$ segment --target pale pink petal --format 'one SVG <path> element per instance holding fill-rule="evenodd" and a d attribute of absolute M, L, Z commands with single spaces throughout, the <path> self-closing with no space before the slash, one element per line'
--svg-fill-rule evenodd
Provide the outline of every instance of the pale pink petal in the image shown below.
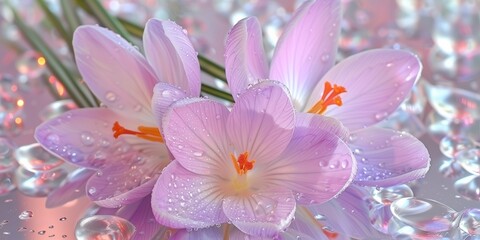
<path fill-rule="evenodd" d="M 135 226 L 136 230 L 132 240 L 139 240 L 154 239 L 157 233 L 161 232 L 166 231 L 166 227 L 159 224 L 155 219 L 155 217 L 152 211 L 151 204 L 151 196 L 147 196 L 142 199 L 137 205 L 133 207 L 134 213 L 127 219 Z"/>
<path fill-rule="evenodd" d="M 317 102 L 321 99 L 323 92 L 325 82 L 328 81 L 332 84 L 336 84 L 345 87 L 347 92 L 340 94 L 343 104 L 339 107 L 335 105 L 329 106 L 324 114 L 335 118 L 339 120 L 352 131 L 361 128 L 370 126 L 382 120 L 392 113 L 402 102 L 408 95 L 419 76 L 422 68 L 421 64 L 417 57 L 409 52 L 401 50 L 381 49 L 376 49 L 363 52 L 352 56 L 342 61 L 328 72 L 317 85 L 308 100 L 305 110 L 306 112 Z"/>
<path fill-rule="evenodd" d="M 189 171 L 180 165 L 177 161 L 174 161 L 166 167 L 155 185 L 152 195 L 152 209 L 157 221 L 163 225 L 174 228 L 203 228 L 226 222 L 227 220 L 222 210 L 223 191 L 220 182 L 222 180 L 217 177 L 209 175 L 198 175 Z"/>
<path fill-rule="evenodd" d="M 175 102 L 188 96 L 185 91 L 180 89 L 177 87 L 167 83 L 156 83 L 154 90 L 154 94 L 152 100 L 152 108 L 155 118 L 157 121 L 158 126 L 162 126 L 162 120 L 166 113 L 169 107 Z"/>
<path fill-rule="evenodd" d="M 140 162 L 128 164 L 119 164 L 100 170 L 88 180 L 86 187 L 88 197 L 98 205 L 103 207 L 116 208 L 120 207 L 124 205 L 133 203 L 150 194 L 158 177 L 165 165 L 165 161 L 157 163 L 152 155 L 152 159 L 140 160 L 145 162 Z"/>
<path fill-rule="evenodd" d="M 237 154 L 248 152 L 251 159 L 256 160 L 256 163 L 261 169 L 261 165 L 266 165 L 280 155 L 290 141 L 294 127 L 295 119 L 293 106 L 289 97 L 283 85 L 272 81 L 266 81 L 252 87 L 240 96 L 237 100 L 227 121 L 227 132 L 234 145 Z"/>
<path fill-rule="evenodd" d="M 362 185 L 386 187 L 409 182 L 424 177 L 428 170 L 430 165 L 430 156 L 424 144 L 414 137 L 407 133 L 389 129 L 375 128 L 369 128 L 352 133 L 349 144 L 354 153 L 358 163 L 358 172 L 355 178 L 355 183 Z"/>
<path fill-rule="evenodd" d="M 186 99 L 175 103 L 165 116 L 163 123 L 166 144 L 173 155 L 178 162 L 187 169 L 198 174 L 203 174 L 207 175 L 216 174 L 228 174 L 229 170 L 233 174 L 235 171 L 231 162 L 229 154 L 230 150 L 230 145 L 226 135 L 225 125 L 229 112 L 225 106 L 215 101 L 197 98 L 198 99 Z"/>
<path fill-rule="evenodd" d="M 268 66 L 263 46 L 262 31 L 261 27 L 257 19 L 251 16 L 240 21 L 232 28 L 227 37 L 225 49 L 226 49 L 225 57 L 226 75 L 230 89 L 234 98 L 237 99 L 240 93 L 244 91 L 249 85 L 257 83 L 259 79 L 268 79 Z"/>
<path fill-rule="evenodd" d="M 151 68 L 143 56 L 132 45 L 110 30 L 96 26 L 80 26 L 75 32 L 73 38 L 73 44 L 77 66 L 84 80 L 88 86 L 102 102 L 110 108 L 126 114 L 130 113 L 131 117 L 142 116 L 146 114 L 151 114 L 150 107 L 150 102 L 153 92 L 153 88 L 157 80 Z M 138 114 L 131 115 L 131 112 L 137 112 Z"/>
<path fill-rule="evenodd" d="M 318 118 L 316 126 L 312 126 L 296 127 L 291 141 L 281 156 L 269 165 L 265 171 L 262 181 L 290 189 L 294 192 L 297 202 L 304 204 L 322 203 L 327 201 L 337 195 L 347 187 L 353 179 L 356 169 L 356 162 L 348 146 L 339 138 L 328 130 L 338 128 L 338 123 L 335 121 L 324 121 L 320 124 L 317 124 L 325 117 L 319 116 L 313 118 Z"/>
<path fill-rule="evenodd" d="M 247 195 L 230 196 L 224 199 L 223 204 L 223 209 L 225 214 L 231 222 L 243 232 L 250 235 L 262 237 L 272 237 L 276 236 L 290 224 L 294 216 L 296 205 L 294 197 L 290 190 L 282 189 L 269 188 Z"/>
<path fill-rule="evenodd" d="M 181 229 L 174 234 L 170 240 L 189 240 L 210 239 L 217 239 L 240 240 L 256 240 L 262 238 L 253 237 L 242 232 L 237 228 L 233 225 L 229 224 L 220 225 L 204 229 L 194 230 L 189 230 Z"/>
<path fill-rule="evenodd" d="M 295 218 L 289 226 L 286 231 L 281 234 L 282 239 L 289 240 L 295 240 L 299 239 L 306 240 L 330 240 L 324 233 L 324 227 L 305 207 L 298 207 L 297 205 L 297 209 L 295 214 Z"/>
<path fill-rule="evenodd" d="M 182 89 L 187 92 L 189 96 L 199 96 L 200 92 L 200 69 L 197 57 L 197 53 L 194 49 L 188 37 L 181 27 L 171 21 L 163 21 L 152 19 L 147 22 L 145 29 L 143 38 L 146 58 L 154 70 L 158 78 L 162 82 L 169 83 Z"/>
<path fill-rule="evenodd" d="M 302 129 L 317 128 L 322 128 L 324 131 L 329 132 L 337 136 L 343 141 L 347 141 L 349 136 L 349 130 L 339 121 L 333 118 L 321 115 L 308 113 L 297 112 L 296 117 L 295 132 L 299 133 Z"/>
<path fill-rule="evenodd" d="M 370 195 L 367 190 L 357 186 L 352 185 L 336 198 L 324 204 L 318 205 L 312 205 L 307 207 L 313 216 L 320 216 L 317 218 L 322 219 L 319 223 L 327 226 L 335 232 L 359 239 L 388 239 L 388 237 L 374 229 L 369 218 L 368 213 L 369 209 L 366 200 Z"/>
<path fill-rule="evenodd" d="M 68 202 L 81 197 L 85 196 L 86 191 L 85 191 L 87 180 L 96 172 L 89 169 L 84 168 L 80 168 L 70 173 L 66 180 L 62 184 L 59 188 L 57 188 L 48 194 L 46 201 L 46 208 L 52 208 L 60 206 Z"/>
<path fill-rule="evenodd" d="M 307 99 L 313 88 L 322 77 L 334 64 L 337 48 L 340 29 L 340 1 L 336 0 L 320 0 L 316 1 L 307 1 L 298 9 L 282 35 L 277 45 L 272 61 L 270 72 L 270 79 L 274 80 L 278 80 L 285 84 L 291 93 L 298 110 L 302 109 Z"/>
<path fill-rule="evenodd" d="M 132 145 L 136 144 L 140 140 L 145 143 L 146 141 L 133 136 L 122 136 L 118 139 L 114 139 L 112 129 L 114 122 L 118 121 L 127 128 L 132 129 L 137 129 L 137 124 L 132 119 L 126 118 L 106 108 L 93 108 L 89 109 L 78 109 L 67 112 L 56 118 L 43 123 L 36 128 L 35 133 L 36 140 L 47 150 L 73 164 L 84 167 L 97 169 L 118 163 L 118 157 L 125 151 L 136 151 L 143 150 L 140 148 L 132 149 Z"/>

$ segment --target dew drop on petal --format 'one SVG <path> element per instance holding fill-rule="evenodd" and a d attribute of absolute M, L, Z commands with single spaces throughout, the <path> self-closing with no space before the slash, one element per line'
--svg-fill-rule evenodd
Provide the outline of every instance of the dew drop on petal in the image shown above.
<path fill-rule="evenodd" d="M 80 240 L 101 239 L 131 239 L 135 231 L 135 226 L 128 221 L 122 218 L 116 216 L 106 215 L 97 215 L 89 217 L 83 219 L 78 222 L 75 229 L 75 234 L 76 238 Z"/>
<path fill-rule="evenodd" d="M 95 142 L 95 140 L 91 133 L 86 131 L 87 132 L 82 132 L 80 138 L 81 136 L 81 142 L 86 146 L 92 146 Z"/>
<path fill-rule="evenodd" d="M 455 182 L 454 187 L 454 188 L 459 195 L 464 198 L 470 200 L 480 201 L 480 176 L 474 175 L 470 176 L 468 176 L 460 179 Z"/>
<path fill-rule="evenodd" d="M 468 149 L 460 152 L 457 154 L 455 158 L 460 165 L 467 171 L 472 174 L 479 175 L 480 175 L 480 149 L 476 148 L 471 148 L 473 149 Z"/>
<path fill-rule="evenodd" d="M 439 202 L 429 199 L 423 199 L 411 197 L 396 200 L 389 206 L 394 217 L 399 221 L 417 229 L 428 232 L 442 232 L 450 230 L 457 215 L 457 212 L 453 209 Z"/>
<path fill-rule="evenodd" d="M 105 99 L 110 102 L 114 102 L 117 98 L 116 94 L 112 92 L 111 93 L 110 91 L 105 94 Z"/>

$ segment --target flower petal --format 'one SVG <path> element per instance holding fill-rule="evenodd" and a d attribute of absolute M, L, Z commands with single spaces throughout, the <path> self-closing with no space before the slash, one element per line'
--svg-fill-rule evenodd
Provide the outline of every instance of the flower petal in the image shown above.
<path fill-rule="evenodd" d="M 155 219 L 154 215 L 152 211 L 151 202 L 151 195 L 143 198 L 137 206 L 134 206 L 134 210 L 133 215 L 128 218 L 131 223 L 135 226 L 136 230 L 132 240 L 154 239 L 154 238 L 158 232 L 165 231 L 166 227 L 159 224 Z"/>
<path fill-rule="evenodd" d="M 329 226 L 333 231 L 352 237 L 360 239 L 388 239 L 388 237 L 377 231 L 372 225 L 368 213 L 368 208 L 366 200 L 370 195 L 367 190 L 357 186 L 352 185 L 337 197 L 321 205 L 312 205 L 307 207 L 314 216 L 321 216 L 324 225 Z"/>
<path fill-rule="evenodd" d="M 224 199 L 223 206 L 224 213 L 233 224 L 246 234 L 262 237 L 271 237 L 276 236 L 290 224 L 294 216 L 296 205 L 295 200 L 290 190 L 270 188 L 260 191 L 258 191 L 248 196 L 231 196 Z"/>
<path fill-rule="evenodd" d="M 225 106 L 212 100 L 196 98 L 197 99 L 187 99 L 176 102 L 168 112 L 163 122 L 163 126 L 166 138 L 165 141 L 171 152 L 177 161 L 188 170 L 198 174 L 206 175 L 219 174 L 227 174 L 229 169 L 233 174 L 235 171 L 230 161 L 230 157 L 228 154 L 230 151 L 230 145 L 226 135 L 225 125 L 229 112 Z"/>
<path fill-rule="evenodd" d="M 85 196 L 85 191 L 87 180 L 96 172 L 89 169 L 83 168 L 78 169 L 71 172 L 63 184 L 58 188 L 49 193 L 46 200 L 46 208 L 52 208 L 60 206 L 68 202 L 81 197 Z"/>
<path fill-rule="evenodd" d="M 428 151 L 422 142 L 421 142 L 414 137 L 407 133 L 389 129 L 375 128 L 368 128 L 351 134 L 349 144 L 354 153 L 358 163 L 358 172 L 354 183 L 362 185 L 386 187 L 409 182 L 415 180 L 424 176 L 429 168 L 429 163 L 430 159 Z"/>
<path fill-rule="evenodd" d="M 157 179 L 162 170 L 165 166 L 165 162 L 161 162 L 157 163 L 154 158 L 146 160 L 142 160 L 144 163 L 119 164 L 100 170 L 88 180 L 86 188 L 87 190 L 87 196 L 98 205 L 104 207 L 117 208 L 127 204 L 130 204 L 135 202 L 150 194 Z"/>
<path fill-rule="evenodd" d="M 150 109 L 150 102 L 153 92 L 152 90 L 157 81 L 156 77 L 144 57 L 128 42 L 109 30 L 96 26 L 80 26 L 75 32 L 73 38 L 73 44 L 77 66 L 81 74 L 88 86 L 102 102 L 110 108 L 123 113 L 131 115 L 132 112 L 151 114 Z M 135 114 L 139 118 L 144 114 Z"/>
<path fill-rule="evenodd" d="M 294 110 L 290 99 L 283 85 L 272 81 L 266 81 L 252 87 L 240 96 L 234 106 L 227 120 L 227 132 L 238 154 L 245 152 L 249 152 L 251 159 L 255 159 L 257 165 L 266 165 L 280 155 L 290 141 L 294 127 Z"/>
<path fill-rule="evenodd" d="M 295 131 L 298 132 L 296 134 L 300 133 L 302 129 L 306 130 L 310 128 L 317 128 L 322 129 L 327 132 L 329 132 L 335 135 L 343 141 L 347 142 L 349 135 L 349 130 L 339 121 L 333 118 L 321 115 L 307 113 L 297 112 L 296 115 Z"/>
<path fill-rule="evenodd" d="M 158 222 L 163 225 L 174 228 L 203 228 L 226 222 L 227 220 L 222 210 L 222 201 L 223 197 L 221 186 L 217 177 L 209 175 L 198 175 L 189 171 L 180 165 L 178 161 L 174 161 L 166 167 L 154 187 L 152 195 L 152 206 L 153 212 Z"/>
<path fill-rule="evenodd" d="M 297 202 L 304 204 L 323 203 L 334 197 L 346 188 L 353 179 L 356 169 L 356 162 L 349 148 L 345 143 L 329 130 L 337 128 L 338 123 L 329 119 L 321 124 L 318 124 L 325 117 L 319 116 L 313 116 L 319 120 L 311 121 L 317 124 L 313 126 L 297 126 L 291 141 L 282 155 L 265 170 L 265 173 L 262 181 L 291 189 L 296 196 Z M 306 121 L 299 120 L 303 123 Z"/>
<path fill-rule="evenodd" d="M 162 82 L 169 83 L 182 89 L 187 92 L 189 96 L 198 97 L 200 93 L 200 69 L 197 57 L 197 53 L 194 49 L 188 37 L 180 26 L 171 21 L 163 21 L 152 19 L 147 22 L 143 37 L 146 57 L 148 61 L 153 68 L 158 78 Z"/>
<path fill-rule="evenodd" d="M 166 113 L 169 107 L 175 102 L 188 96 L 185 91 L 178 88 L 170 84 L 160 82 L 155 85 L 153 98 L 152 99 L 152 109 L 154 114 L 157 121 L 158 126 L 162 126 L 162 120 Z"/>
<path fill-rule="evenodd" d="M 261 27 L 258 21 L 255 17 L 249 17 L 240 21 L 232 28 L 227 37 L 225 49 L 226 49 L 225 57 L 226 75 L 230 89 L 234 98 L 237 99 L 240 93 L 244 91 L 249 86 L 247 85 L 257 83 L 259 79 L 268 79 L 268 67 L 263 45 L 262 32 Z"/>
<path fill-rule="evenodd" d="M 211 227 L 205 229 L 193 230 L 194 231 L 182 229 L 176 232 L 174 236 L 169 240 L 188 240 L 209 239 L 217 239 L 240 240 L 244 240 L 249 239 L 253 240 L 258 239 L 251 236 L 247 235 L 234 226 L 230 224 L 225 224 L 217 226 Z"/>
<path fill-rule="evenodd" d="M 114 122 L 118 121 L 124 126 L 131 129 L 136 129 L 136 124 L 131 119 L 125 118 L 106 108 L 91 108 L 89 109 L 78 109 L 67 112 L 56 118 L 43 123 L 36 128 L 35 133 L 35 137 L 40 144 L 47 150 L 69 162 L 79 166 L 96 169 L 114 164 L 119 161 L 115 159 L 125 151 L 134 151 L 130 148 L 137 138 L 135 137 L 129 137 L 114 139 L 112 129 Z"/>
<path fill-rule="evenodd" d="M 401 50 L 381 49 L 376 49 L 363 52 L 352 56 L 342 61 L 330 70 L 317 85 L 308 100 L 305 110 L 309 110 L 317 102 L 321 99 L 323 93 L 324 83 L 327 81 L 345 87 L 347 92 L 340 95 L 343 103 L 341 107 L 335 106 L 331 106 L 326 110 L 325 115 L 333 117 L 339 120 L 352 131 L 361 128 L 370 126 L 382 120 L 392 113 L 402 102 L 407 96 L 418 78 L 419 78 L 422 66 L 418 58 L 409 52 Z"/>
<path fill-rule="evenodd" d="M 270 79 L 274 80 L 278 80 L 285 84 L 291 93 L 298 110 L 302 109 L 313 88 L 322 77 L 334 64 L 337 48 L 340 29 L 340 1 L 334 0 L 319 0 L 317 1 L 307 1 L 298 9 L 286 28 L 277 45 L 272 61 L 270 72 Z"/>
<path fill-rule="evenodd" d="M 305 207 L 298 207 L 295 214 L 295 218 L 285 232 L 281 234 L 284 239 L 290 239 L 295 240 L 293 239 L 318 240 L 329 240 L 322 231 L 324 231 L 324 227 Z"/>

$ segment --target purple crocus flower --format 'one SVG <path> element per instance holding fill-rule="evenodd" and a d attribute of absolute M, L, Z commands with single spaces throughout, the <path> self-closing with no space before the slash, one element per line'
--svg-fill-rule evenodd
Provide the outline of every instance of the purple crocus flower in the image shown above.
<path fill-rule="evenodd" d="M 226 44 L 226 73 L 234 98 L 238 99 L 238 93 L 262 79 L 270 79 L 282 82 L 290 90 L 296 111 L 312 114 L 329 116 L 341 121 L 350 131 L 348 143 L 358 161 L 358 171 L 354 180 L 354 185 L 384 187 L 408 182 L 423 177 L 429 168 L 429 154 L 424 145 L 408 133 L 373 126 L 389 116 L 404 100 L 419 77 L 422 67 L 417 57 L 407 51 L 387 49 L 370 50 L 349 57 L 334 66 L 340 29 L 340 1 L 336 0 L 306 1 L 295 13 L 278 42 L 269 68 L 262 44 L 262 32 L 258 21 L 251 17 L 242 20 L 234 26 L 228 36 Z M 359 231 L 356 224 L 342 221 L 345 227 L 341 229 L 352 236 L 365 237 L 361 234 L 369 231 Z M 343 197 L 332 201 L 338 201 L 338 206 L 351 205 L 364 197 Z M 358 218 L 347 218 L 365 225 L 370 224 L 365 214 Z M 335 214 L 326 217 L 335 222 Z M 314 213 L 318 213 L 317 208 L 312 208 Z"/>
<path fill-rule="evenodd" d="M 106 107 L 81 109 L 68 112 L 37 127 L 35 134 L 36 139 L 49 151 L 76 165 L 97 170 L 96 174 L 89 178 L 86 187 L 88 196 L 99 205 L 105 207 L 117 207 L 138 201 L 150 193 L 162 169 L 169 163 L 171 158 L 165 145 L 157 123 L 162 119 L 165 110 L 173 101 L 186 96 L 200 96 L 200 72 L 195 50 L 181 27 L 170 21 L 149 20 L 143 37 L 146 59 L 136 48 L 113 32 L 97 26 L 81 26 L 74 32 L 73 44 L 77 66 L 87 85 Z M 71 195 L 68 191 L 59 191 L 55 197 Z M 156 100 L 155 108 L 150 107 L 153 95 L 159 95 Z"/>
<path fill-rule="evenodd" d="M 346 129 L 336 120 L 318 115 L 304 115 L 296 116 L 292 102 L 284 86 L 274 81 L 264 81 L 251 87 L 238 97 L 231 111 L 221 104 L 211 100 L 198 98 L 177 101 L 167 113 L 163 122 L 166 143 L 175 160 L 165 168 L 154 188 L 152 195 L 152 208 L 158 222 L 163 225 L 174 228 L 205 228 L 226 223 L 231 223 L 242 232 L 254 236 L 269 237 L 276 236 L 289 225 L 294 217 L 297 204 L 308 205 L 325 202 L 332 198 L 348 186 L 356 170 L 356 163 L 349 148 L 342 140 L 348 136 Z"/>

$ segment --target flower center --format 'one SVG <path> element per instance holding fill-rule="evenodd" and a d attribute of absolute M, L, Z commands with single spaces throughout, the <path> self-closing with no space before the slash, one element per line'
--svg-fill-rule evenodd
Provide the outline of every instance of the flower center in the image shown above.
<path fill-rule="evenodd" d="M 331 82 L 326 81 L 324 89 L 323 94 L 321 98 L 308 112 L 311 113 L 322 114 L 326 111 L 328 106 L 333 105 L 342 106 L 342 101 L 340 96 L 339 95 L 343 93 L 347 92 L 345 88 L 345 87 L 334 84 L 332 88 Z"/>
<path fill-rule="evenodd" d="M 244 152 L 238 156 L 238 158 L 237 159 L 233 153 L 230 154 L 232 161 L 233 164 L 239 176 L 240 175 L 245 175 L 248 171 L 253 169 L 255 161 L 256 160 L 253 160 L 249 161 L 248 158 L 249 153 L 248 152 Z"/>
<path fill-rule="evenodd" d="M 133 135 L 140 138 L 150 141 L 163 143 L 164 141 L 162 136 L 158 128 L 154 127 L 138 126 L 138 131 L 135 131 L 127 129 L 120 125 L 118 121 L 115 121 L 112 128 L 114 138 L 116 139 L 121 135 Z"/>

